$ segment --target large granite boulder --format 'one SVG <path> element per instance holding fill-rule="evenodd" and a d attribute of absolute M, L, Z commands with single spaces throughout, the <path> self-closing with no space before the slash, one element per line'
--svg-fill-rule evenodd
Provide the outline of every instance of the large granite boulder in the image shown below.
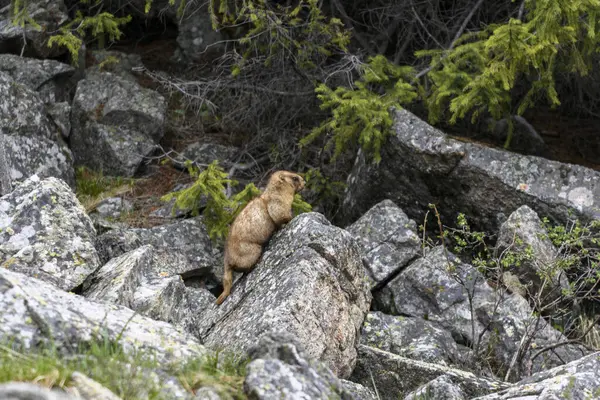
<path fill-rule="evenodd" d="M 502 391 L 474 399 L 475 400 L 546 400 L 569 399 L 595 399 L 600 398 L 600 353 L 597 352 L 565 365 L 535 374 Z"/>
<path fill-rule="evenodd" d="M 123 305 L 151 318 L 168 322 L 183 327 L 191 333 L 194 329 L 195 319 L 199 317 L 204 309 L 211 307 L 216 298 L 205 289 L 189 289 L 185 286 L 180 271 L 195 267 L 187 264 L 185 259 L 175 252 L 156 251 L 152 245 L 145 245 L 136 249 L 112 259 L 87 279 L 82 286 L 83 295 L 93 300 Z M 196 292 L 206 292 L 206 294 Z"/>
<path fill-rule="evenodd" d="M 378 310 L 391 314 L 422 318 L 437 324 L 450 332 L 455 341 L 461 345 L 470 347 L 477 356 L 485 348 L 488 356 L 494 360 L 495 372 L 503 375 L 511 368 L 511 376 L 518 377 L 527 372 L 526 364 L 531 360 L 535 347 L 539 348 L 567 340 L 561 333 L 553 328 L 529 307 L 529 303 L 521 296 L 492 289 L 482 274 L 473 267 L 464 263 L 440 246 L 429 251 L 425 257 L 414 262 L 404 270 L 384 288 L 374 294 Z M 534 360 L 530 368 L 535 372 L 575 360 L 586 354 L 582 347 L 570 344 L 556 348 L 556 353 L 548 352 Z M 515 354 L 521 354 L 521 362 L 512 365 Z M 529 346 L 522 348 L 522 343 L 529 342 Z"/>
<path fill-rule="evenodd" d="M 207 311 L 198 322 L 198 334 L 207 347 L 217 347 L 235 350 L 246 350 L 254 344 L 258 335 L 273 330 L 286 331 L 296 336 L 310 357 L 323 362 L 338 376 L 344 378 L 350 374 L 356 361 L 356 345 L 359 339 L 359 330 L 369 309 L 371 298 L 366 274 L 356 242 L 348 232 L 332 225 L 321 215 L 315 213 L 306 213 L 298 216 L 274 236 L 255 269 L 237 281 L 230 295 L 223 304 Z"/>
<path fill-rule="evenodd" d="M 376 311 L 368 314 L 362 329 L 361 344 L 373 347 L 409 358 L 444 365 L 459 365 L 461 361 L 460 355 L 457 345 L 449 331 L 432 322 L 416 317 L 392 316 Z"/>
<path fill-rule="evenodd" d="M 529 292 L 531 297 L 540 299 L 544 306 L 560 298 L 564 290 L 569 289 L 569 282 L 565 273 L 559 266 L 558 251 L 549 238 L 548 234 L 539 217 L 529 206 L 522 206 L 510 215 L 506 222 L 501 226 L 496 246 L 499 253 L 512 252 L 528 256 L 511 266 L 512 271 L 519 279 L 521 285 L 530 285 Z"/>
<path fill-rule="evenodd" d="M 36 173 L 40 178 L 51 177 L 58 177 L 74 187 L 74 172 L 72 164 L 72 154 L 65 144 L 61 141 L 58 128 L 47 116 L 44 103 L 38 94 L 28 86 L 18 83 L 8 74 L 0 71 L 0 129 L 0 135 L 3 146 L 4 158 L 3 174 L 7 174 L 13 184 L 25 180 Z M 3 189 L 0 195 L 8 193 L 8 189 Z"/>
<path fill-rule="evenodd" d="M 44 281 L 0 268 L 0 340 L 5 341 L 12 341 L 13 345 L 29 349 L 44 343 L 66 351 L 73 350 L 74 343 L 81 346 L 93 340 L 111 340 L 119 343 L 127 353 L 141 350 L 155 355 L 159 361 L 166 362 L 180 361 L 191 356 L 200 356 L 206 354 L 206 350 L 196 339 L 165 322 L 152 320 L 122 306 L 98 303 L 72 293 L 65 292 Z"/>
<path fill-rule="evenodd" d="M 152 90 L 140 87 L 136 82 L 108 72 L 91 71 L 78 84 L 72 106 L 71 119 L 72 130 L 70 140 L 76 166 L 85 166 L 93 170 L 102 170 L 106 175 L 123 176 L 133 176 L 145 157 L 154 151 L 163 135 L 166 115 L 166 102 L 162 95 Z"/>
<path fill-rule="evenodd" d="M 424 385 L 440 377 L 445 377 L 445 381 L 454 385 L 468 396 L 467 398 L 492 393 L 510 386 L 509 384 L 480 377 L 472 373 L 450 367 L 407 358 L 368 346 L 360 345 L 357 365 L 349 379 L 370 388 L 375 387 L 382 400 L 404 398 Z"/>
<path fill-rule="evenodd" d="M 40 385 L 24 382 L 9 382 L 0 384 L 0 398 L 11 400 L 75 400 L 78 398 L 57 389 L 49 389 Z"/>
<path fill-rule="evenodd" d="M 28 87 L 37 92 L 42 100 L 46 103 L 68 100 L 63 86 L 68 79 L 75 73 L 75 68 L 70 65 L 59 62 L 54 60 L 29 58 L 10 54 L 0 54 L 0 71 L 7 73 L 16 82 Z"/>
<path fill-rule="evenodd" d="M 301 343 L 292 335 L 287 332 L 269 332 L 261 337 L 255 346 L 250 349 L 249 354 L 252 361 L 247 365 L 244 386 L 244 391 L 249 399 L 348 399 L 361 399 L 353 396 L 353 392 L 368 395 L 365 399 L 369 399 L 370 390 L 355 383 L 351 389 L 334 375 L 332 371 L 322 363 L 312 360 L 306 353 Z M 374 398 L 371 393 L 370 398 Z"/>
<path fill-rule="evenodd" d="M 48 178 L 41 180 L 36 176 L 32 176 L 10 193 L 0 198 L 0 266 L 8 270 L 23 273 L 51 283 L 64 290 L 75 290 L 92 273 L 101 266 L 94 244 L 96 233 L 87 214 L 69 187 L 61 180 L 54 178 Z"/>
<path fill-rule="evenodd" d="M 395 276 L 401 269 L 405 267 L 420 254 L 421 242 L 416 231 L 416 223 L 408 218 L 404 212 L 390 200 L 384 200 L 371 208 L 353 224 L 345 229 L 357 239 L 361 249 L 364 253 L 368 275 L 371 279 L 373 288 L 382 286 Z"/>
<path fill-rule="evenodd" d="M 150 228 L 119 228 L 113 229 L 99 236 L 96 242 L 96 246 L 101 261 L 104 265 L 112 259 L 145 245 L 152 245 L 155 252 L 164 254 L 172 259 L 178 259 L 175 273 L 180 274 L 185 281 L 202 281 L 202 285 L 211 290 L 216 290 L 221 283 L 223 272 L 223 265 L 220 259 L 218 250 L 214 248 L 203 221 L 203 217 L 200 216 Z"/>
<path fill-rule="evenodd" d="M 382 162 L 376 165 L 367 160 L 362 152 L 358 156 L 352 172 L 348 179 L 347 193 L 342 208 L 344 222 L 350 223 L 380 201 L 390 199 L 419 224 L 423 222 L 430 203 L 436 204 L 444 223 L 452 224 L 460 211 L 468 216 L 473 228 L 495 233 L 506 217 L 523 205 L 527 205 L 542 217 L 547 216 L 554 220 L 564 222 L 573 214 L 585 220 L 600 217 L 600 172 L 582 167 L 485 147 L 474 143 L 466 143 L 451 139 L 406 110 L 395 111 L 394 133 L 381 149 Z"/>

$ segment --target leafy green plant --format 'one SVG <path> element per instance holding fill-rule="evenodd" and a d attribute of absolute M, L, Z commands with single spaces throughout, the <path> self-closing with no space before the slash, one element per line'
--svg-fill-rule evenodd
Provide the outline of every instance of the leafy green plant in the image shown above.
<path fill-rule="evenodd" d="M 76 66 L 78 59 L 78 55 L 84 40 L 88 34 L 93 38 L 97 40 L 99 48 L 104 48 L 107 39 L 112 42 L 121 38 L 122 34 L 120 27 L 130 22 L 132 18 L 130 15 L 123 17 L 115 17 L 112 13 L 104 12 L 91 16 L 87 16 L 78 10 L 74 19 L 73 19 L 59 29 L 59 33 L 49 38 L 48 47 L 56 45 L 66 47 L 70 54 L 72 63 Z"/>
<path fill-rule="evenodd" d="M 11 21 L 13 25 L 23 28 L 27 26 L 34 28 L 36 30 L 41 31 L 42 27 L 32 18 L 28 11 L 28 6 L 29 4 L 27 0 L 13 0 L 10 10 L 11 14 Z"/>
<path fill-rule="evenodd" d="M 430 89 L 420 89 L 429 109 L 429 121 L 434 123 L 447 118 L 451 124 L 470 114 L 473 122 L 483 112 L 487 112 L 496 120 L 506 118 L 509 122 L 509 133 L 504 147 L 509 147 L 513 129 L 510 115 L 514 113 L 521 115 L 543 97 L 552 106 L 558 106 L 560 102 L 555 86 L 555 77 L 561 73 L 574 73 L 584 77 L 592 67 L 592 56 L 596 53 L 599 37 L 597 19 L 600 14 L 600 0 L 575 0 L 571 1 L 553 0 L 526 0 L 523 20 L 512 18 L 505 24 L 492 24 L 479 32 L 464 34 L 451 49 L 424 50 L 416 53 L 420 57 L 431 57 L 430 72 L 425 76 Z M 514 89 L 520 82 L 528 87 L 523 97 L 516 99 Z"/>
<path fill-rule="evenodd" d="M 152 371 L 162 371 L 177 378 L 180 384 L 191 393 L 203 386 L 209 386 L 226 398 L 243 399 L 243 383 L 247 359 L 230 353 L 218 352 L 190 358 L 181 363 L 173 364 L 162 364 L 149 349 L 126 353 L 120 345 L 104 336 L 91 341 L 68 347 L 69 351 L 60 350 L 50 344 L 42 345 L 33 349 L 26 349 L 11 343 L 0 344 L 0 383 L 12 381 L 33 382 L 51 388 L 67 389 L 73 385 L 72 374 L 76 371 L 82 373 L 98 382 L 123 399 L 162 399 L 161 386 L 165 384 L 160 373 L 156 376 L 160 379 L 148 379 L 148 373 Z"/>
<path fill-rule="evenodd" d="M 76 346 L 72 349 L 75 356 L 69 356 L 50 345 L 46 345 L 30 350 L 9 344 L 0 345 L 0 382 L 17 381 L 35 382 L 47 387 L 57 387 L 65 389 L 72 385 L 71 374 L 76 371 L 80 372 L 97 381 L 124 399 L 131 399 L 143 397 L 153 399 L 159 398 L 160 389 L 159 384 L 147 379 L 147 369 L 157 369 L 158 364 L 150 354 L 126 354 L 118 344 L 105 338 Z M 131 365 L 131 368 L 123 368 L 124 365 Z"/>
<path fill-rule="evenodd" d="M 173 212 L 177 209 L 190 210 L 194 216 L 200 214 L 200 201 L 203 196 L 207 201 L 202 212 L 210 237 L 214 240 L 220 240 L 227 236 L 229 226 L 247 203 L 262 192 L 252 183 L 248 184 L 243 190 L 230 198 L 225 194 L 227 185 L 236 186 L 238 182 L 229 178 L 226 172 L 218 164 L 218 160 L 215 160 L 202 171 L 188 163 L 188 171 L 196 180 L 191 186 L 180 191 L 170 193 L 162 197 L 163 202 L 174 199 Z M 302 200 L 301 196 L 296 193 L 292 208 L 295 213 L 300 213 L 310 211 L 312 206 Z"/>
<path fill-rule="evenodd" d="M 231 353 L 219 350 L 202 358 L 194 358 L 183 364 L 175 373 L 179 380 L 188 390 L 193 391 L 200 387 L 205 386 L 214 388 L 219 394 L 223 398 L 237 399 L 241 400 L 246 398 L 242 390 L 245 374 L 246 376 L 246 367 L 249 362 L 249 358 Z"/>
<path fill-rule="evenodd" d="M 113 197 L 131 191 L 134 183 L 133 179 L 106 176 L 101 172 L 91 170 L 85 167 L 79 167 L 76 171 L 76 194 L 78 199 L 82 204 L 86 210 L 90 211 L 101 201 L 109 197 Z"/>
<path fill-rule="evenodd" d="M 393 121 L 390 108 L 400 108 L 402 104 L 408 104 L 417 97 L 416 89 L 409 83 L 414 69 L 410 67 L 399 67 L 392 64 L 383 55 L 378 55 L 362 66 L 360 79 L 356 81 L 354 88 L 337 87 L 334 91 L 324 84 L 318 85 L 315 90 L 324 110 L 331 110 L 331 117 L 325 120 L 308 135 L 299 142 L 303 146 L 308 145 L 320 136 L 332 134 L 326 145 L 326 149 L 334 148 L 333 161 L 344 151 L 348 149 L 350 145 L 357 144 L 373 156 L 375 163 L 380 162 L 381 158 L 380 149 L 390 132 Z"/>
<path fill-rule="evenodd" d="M 231 71 L 234 76 L 238 75 L 243 62 L 258 54 L 264 56 L 264 65 L 269 66 L 277 57 L 291 57 L 300 68 L 310 69 L 315 67 L 314 58 L 330 56 L 334 51 L 345 49 L 350 39 L 349 32 L 344 29 L 341 21 L 336 18 L 326 18 L 320 8 L 318 0 L 301 0 L 292 5 L 279 4 L 258 0 L 233 1 L 229 0 L 210 0 L 209 5 L 213 29 L 217 30 L 231 26 L 245 26 L 245 34 L 238 41 L 244 50 L 242 54 L 242 61 Z"/>

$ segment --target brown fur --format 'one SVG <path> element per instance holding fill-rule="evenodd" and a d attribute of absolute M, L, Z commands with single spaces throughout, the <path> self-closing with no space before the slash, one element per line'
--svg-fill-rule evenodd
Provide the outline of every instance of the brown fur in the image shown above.
<path fill-rule="evenodd" d="M 233 272 L 249 272 L 258 261 L 262 253 L 262 247 L 269 239 L 273 233 L 283 225 L 289 222 L 293 217 L 291 207 L 295 193 L 301 191 L 304 187 L 304 180 L 300 175 L 287 171 L 276 171 L 271 176 L 264 192 L 258 197 L 250 201 L 238 215 L 231 226 L 225 246 L 224 263 L 223 291 L 215 303 L 220 304 L 229 296 L 232 286 Z"/>

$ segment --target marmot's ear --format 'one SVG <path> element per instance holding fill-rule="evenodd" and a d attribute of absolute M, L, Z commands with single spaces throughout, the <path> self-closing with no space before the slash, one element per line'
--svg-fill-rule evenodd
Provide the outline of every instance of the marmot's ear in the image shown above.
<path fill-rule="evenodd" d="M 280 179 L 281 181 L 285 181 L 286 179 L 286 175 L 284 174 L 280 174 Z"/>

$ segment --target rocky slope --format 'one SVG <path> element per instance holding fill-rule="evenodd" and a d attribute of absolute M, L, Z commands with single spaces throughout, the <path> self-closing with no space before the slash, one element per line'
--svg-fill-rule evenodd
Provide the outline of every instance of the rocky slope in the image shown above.
<path fill-rule="evenodd" d="M 210 380 L 194 386 L 170 368 L 190 360 L 227 352 L 248 360 L 239 389 L 251 399 L 418 399 L 515 399 L 600 398 L 600 353 L 556 329 L 558 321 L 548 318 L 574 305 L 565 293 L 570 287 L 587 288 L 576 276 L 549 271 L 561 254 L 544 234 L 543 216 L 562 224 L 575 216 L 585 223 L 599 218 L 600 173 L 585 168 L 454 141 L 405 110 L 396 112 L 395 134 L 384 148 L 383 161 L 377 167 L 360 155 L 348 183 L 344 209 L 345 227 L 335 226 L 319 213 L 300 214 L 272 238 L 255 270 L 236 279 L 232 294 L 222 306 L 214 305 L 222 274 L 222 254 L 209 238 L 202 218 L 165 218 L 164 225 L 140 229 L 109 221 L 127 208 L 125 199 L 114 197 L 92 219 L 75 195 L 75 167 L 85 166 L 118 176 L 135 176 L 165 133 L 167 114 L 164 96 L 140 85 L 131 69 L 142 64 L 138 58 L 114 52 L 121 63 L 109 73 L 95 66 L 83 72 L 56 61 L 0 54 L 0 353 L 51 346 L 65 357 L 76 358 L 81 350 L 102 339 L 118 345 L 127 354 L 150 352 L 159 362 L 148 372 L 160 385 L 162 398 L 229 398 Z M 496 234 L 498 250 L 530 254 L 494 276 L 474 261 L 460 258 L 444 244 L 424 245 L 421 225 L 431 203 L 436 204 L 444 221 L 454 221 L 458 213 L 466 213 L 473 228 Z M 1 398 L 119 398 L 82 371 L 69 371 L 69 385 L 51 390 L 32 383 L 0 382 Z M 6 16 L 0 13 L 0 53 L 23 35 L 30 41 L 30 52 L 39 57 L 49 57 L 43 33 L 6 27 Z M 235 154 L 230 148 L 195 142 L 186 153 L 203 163 Z M 182 54 L 192 59 L 197 49 L 193 19 L 180 21 Z M 31 2 L 32 11 L 54 10 L 56 18 L 64 14 L 63 3 Z M 57 22 L 48 16 L 48 27 Z"/>

